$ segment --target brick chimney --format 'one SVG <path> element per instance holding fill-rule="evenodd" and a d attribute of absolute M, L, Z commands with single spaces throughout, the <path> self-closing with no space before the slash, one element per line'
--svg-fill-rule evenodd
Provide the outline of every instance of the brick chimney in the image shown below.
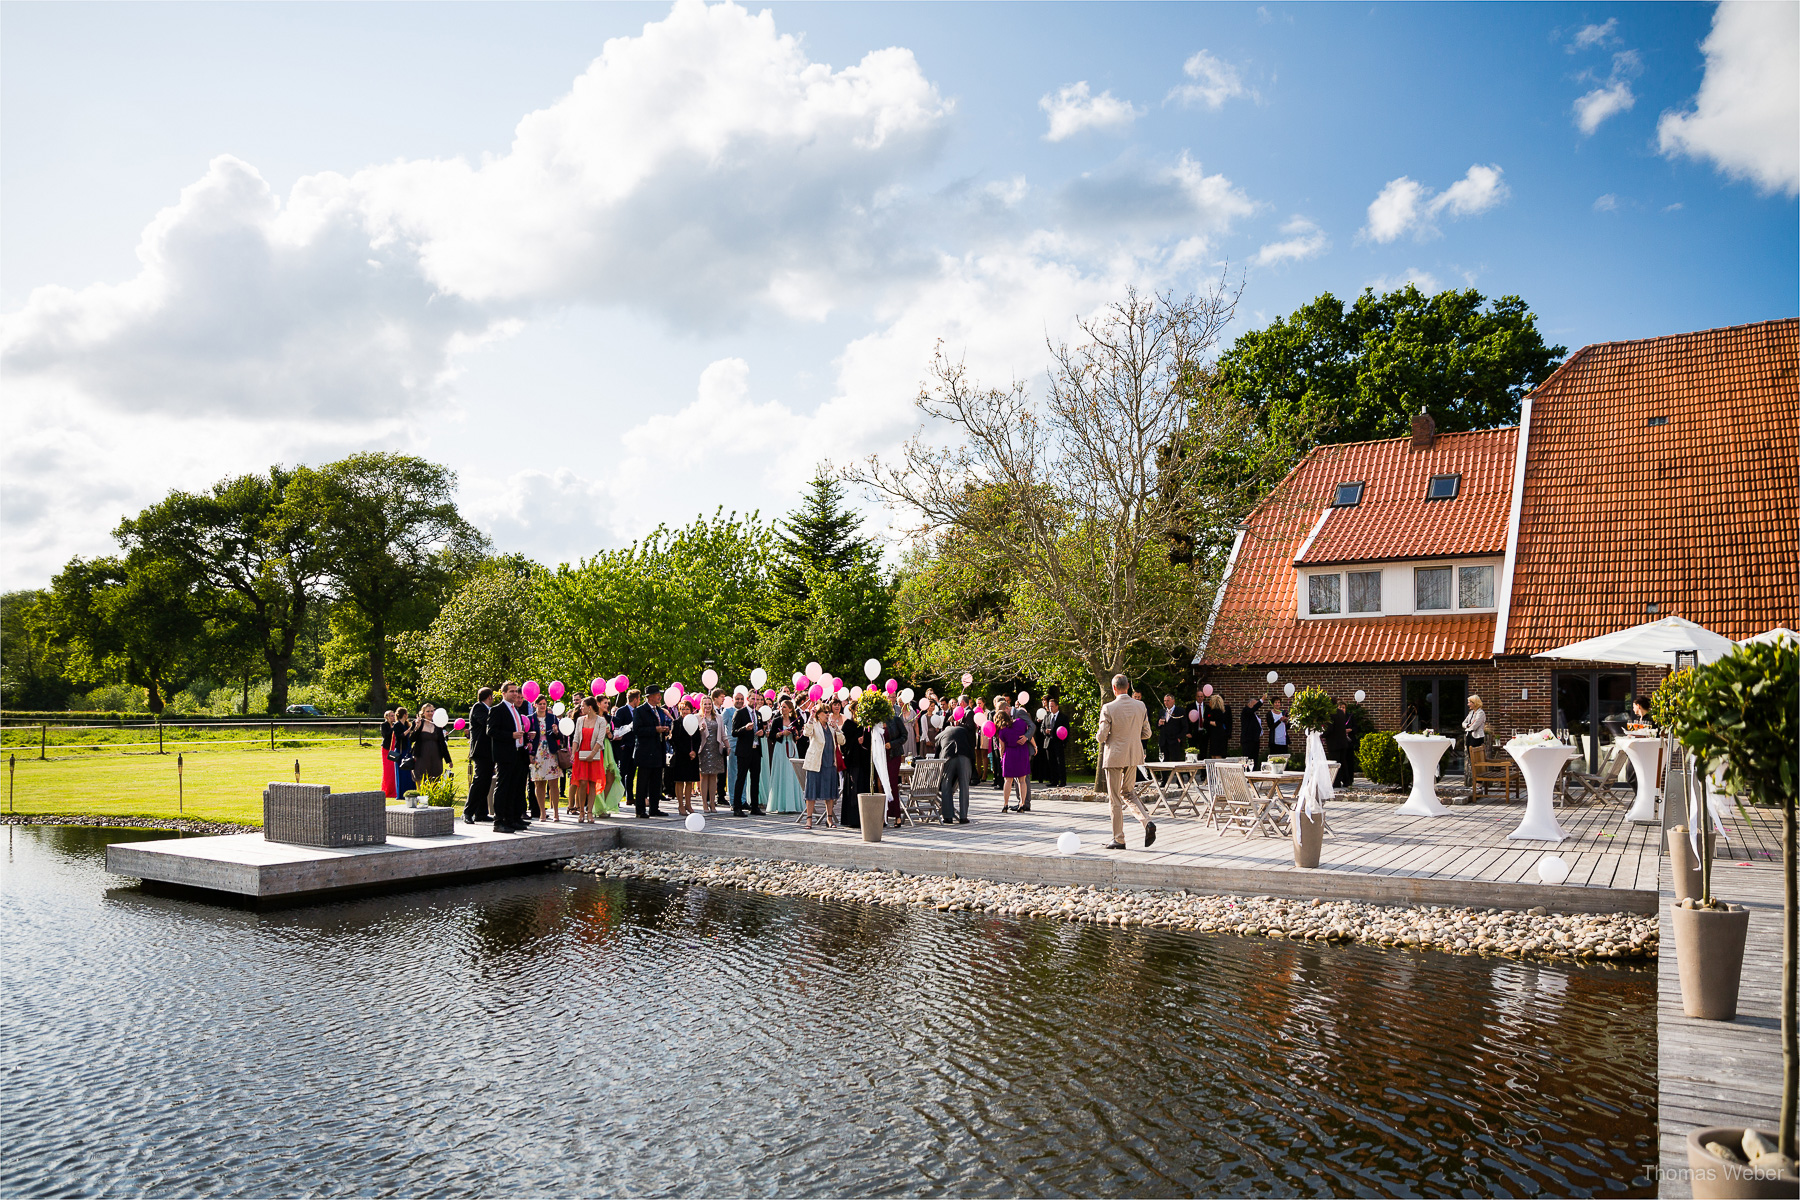
<path fill-rule="evenodd" d="M 1410 445 L 1412 449 L 1431 449 L 1435 443 L 1436 430 L 1435 422 L 1423 406 L 1420 413 L 1413 418 L 1411 424 L 1411 438 Z"/>

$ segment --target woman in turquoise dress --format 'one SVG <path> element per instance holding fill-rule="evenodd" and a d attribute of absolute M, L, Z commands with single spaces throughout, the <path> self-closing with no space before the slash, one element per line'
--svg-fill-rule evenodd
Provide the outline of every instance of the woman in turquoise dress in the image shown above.
<path fill-rule="evenodd" d="M 761 772 L 762 797 L 766 811 L 773 813 L 801 813 L 804 807 L 798 778 L 789 760 L 796 757 L 796 741 L 800 733 L 800 725 L 791 702 L 784 698 L 780 701 L 780 710 L 770 719 L 769 734 L 763 741 Z"/>

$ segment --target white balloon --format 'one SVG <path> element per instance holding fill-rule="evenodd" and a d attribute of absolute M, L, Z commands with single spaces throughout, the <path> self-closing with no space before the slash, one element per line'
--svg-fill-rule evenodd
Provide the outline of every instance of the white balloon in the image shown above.
<path fill-rule="evenodd" d="M 1536 868 L 1540 880 L 1546 884 L 1557 885 L 1566 881 L 1570 872 L 1569 864 L 1560 855 L 1546 854 L 1539 859 Z"/>
<path fill-rule="evenodd" d="M 768 677 L 765 669 L 760 666 L 752 670 L 750 677 L 750 682 L 752 687 L 760 689 L 764 687 Z"/>
<path fill-rule="evenodd" d="M 701 678 L 704 687 L 711 689 L 716 686 L 719 678 L 718 673 L 714 670 L 710 668 L 703 671 Z"/>
<path fill-rule="evenodd" d="M 1022 691 L 1018 694 L 1017 703 L 1022 706 L 1028 704 L 1029 700 L 1029 693 L 1026 691 Z"/>
<path fill-rule="evenodd" d="M 822 668 L 817 661 L 812 661 L 807 663 L 804 672 L 807 678 L 817 683 L 822 673 Z"/>
<path fill-rule="evenodd" d="M 864 663 L 863 667 L 866 677 L 872 682 L 879 676 L 881 669 L 881 665 L 877 659 L 871 658 Z"/>
<path fill-rule="evenodd" d="M 688 815 L 685 820 L 685 828 L 690 832 L 699 832 L 704 830 L 706 823 L 705 817 L 700 813 L 695 812 Z"/>
<path fill-rule="evenodd" d="M 912 703 L 915 697 L 915 693 L 913 689 L 909 688 L 905 688 L 900 692 L 901 699 L 908 704 Z"/>
<path fill-rule="evenodd" d="M 1041 707 L 1035 712 L 1036 719 L 1040 721 L 1044 719 L 1047 714 L 1047 710 Z"/>
<path fill-rule="evenodd" d="M 1354 698 L 1356 702 L 1361 703 L 1366 699 L 1366 692 L 1359 689 L 1354 694 Z"/>
<path fill-rule="evenodd" d="M 758 711 L 760 717 L 767 720 L 772 714 L 773 710 L 769 705 L 765 704 Z"/>
<path fill-rule="evenodd" d="M 863 693 L 863 688 L 859 686 L 855 686 L 850 689 L 850 694 L 852 699 L 860 699 Z"/>
<path fill-rule="evenodd" d="M 733 693 L 735 697 L 742 697 L 748 694 L 747 686 L 741 684 L 736 686 Z"/>
<path fill-rule="evenodd" d="M 699 727 L 701 718 L 697 715 L 693 714 L 689 714 L 683 718 L 683 725 L 687 733 L 691 735 L 695 733 Z"/>
<path fill-rule="evenodd" d="M 433 723 L 439 729 L 446 727 L 449 721 L 448 710 L 441 708 L 434 710 Z"/>
<path fill-rule="evenodd" d="M 617 692 L 616 677 L 606 679 L 603 685 L 603 691 L 606 696 L 614 696 Z"/>
<path fill-rule="evenodd" d="M 1081 838 L 1075 831 L 1066 831 L 1057 838 L 1057 848 L 1060 853 L 1066 856 L 1078 853 L 1081 847 Z"/>
<path fill-rule="evenodd" d="M 1267 674 L 1266 679 L 1269 684 L 1274 684 L 1279 679 L 1278 672 L 1272 670 Z"/>
<path fill-rule="evenodd" d="M 839 687 L 836 694 L 838 699 L 843 700 L 849 699 L 849 689 L 846 687 Z"/>
<path fill-rule="evenodd" d="M 931 717 L 932 722 L 935 728 L 942 729 L 945 724 L 945 715 L 941 712 L 934 712 Z"/>
<path fill-rule="evenodd" d="M 1291 682 L 1285 685 L 1285 695 L 1290 698 L 1294 696 L 1295 692 L 1295 685 Z"/>

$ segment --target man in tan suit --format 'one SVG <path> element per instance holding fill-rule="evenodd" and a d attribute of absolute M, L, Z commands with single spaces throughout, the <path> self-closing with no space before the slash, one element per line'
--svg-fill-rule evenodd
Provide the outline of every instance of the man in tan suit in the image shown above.
<path fill-rule="evenodd" d="M 1149 848 L 1156 839 L 1156 826 L 1135 794 L 1135 775 L 1138 766 L 1144 762 L 1144 742 L 1151 732 L 1145 704 L 1129 695 L 1129 679 L 1119 673 L 1111 681 L 1116 698 L 1102 707 L 1097 734 L 1110 803 L 1113 839 L 1106 849 L 1125 849 L 1123 805 L 1129 804 L 1144 829 L 1144 847 Z"/>

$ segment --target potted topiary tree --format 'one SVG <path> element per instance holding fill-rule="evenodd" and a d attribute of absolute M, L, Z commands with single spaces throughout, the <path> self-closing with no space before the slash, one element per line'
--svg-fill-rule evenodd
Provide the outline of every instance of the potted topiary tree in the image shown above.
<path fill-rule="evenodd" d="M 1686 818 L 1685 803 L 1687 778 L 1684 767 L 1678 767 L 1674 750 L 1679 743 L 1677 739 L 1671 746 L 1664 778 L 1665 808 L 1669 810 L 1665 824 L 1669 826 L 1666 836 L 1676 900 L 1695 898 L 1701 895 L 1701 872 Z M 1670 672 L 1658 686 L 1651 698 L 1651 720 L 1673 740 L 1681 723 L 1681 714 L 1694 678 L 1694 669 L 1690 667 Z"/>
<path fill-rule="evenodd" d="M 882 692 L 871 689 L 863 692 L 854 705 L 856 721 L 870 734 L 870 787 L 878 786 L 885 768 L 885 753 L 875 736 L 875 731 L 894 714 L 892 704 Z M 864 841 L 879 842 L 885 821 L 888 797 L 886 791 L 871 791 L 857 795 L 857 804 Z M 883 755 L 883 763 L 877 764 L 875 759 L 878 754 Z"/>
<path fill-rule="evenodd" d="M 1796 1101 L 1800 1072 L 1800 1033 L 1796 1026 L 1796 960 L 1800 930 L 1796 904 L 1796 738 L 1800 731 L 1800 645 L 1785 639 L 1747 645 L 1696 671 L 1674 721 L 1678 738 L 1692 755 L 1697 776 L 1722 763 L 1728 790 L 1744 803 L 1780 808 L 1782 813 L 1784 898 L 1781 1015 L 1783 1090 L 1775 1155 L 1758 1156 L 1769 1135 L 1739 1127 L 1691 1131 L 1687 1142 L 1696 1196 L 1794 1196 L 1800 1180 L 1794 1173 Z M 1748 922 L 1748 910 L 1716 900 L 1712 893 L 1712 822 L 1702 787 L 1689 818 L 1701 868 L 1701 897 L 1683 901 L 1672 911 L 1684 1006 L 1689 1016 L 1726 1020 L 1734 1016 Z M 1709 1147 L 1741 1152 L 1748 1165 L 1724 1156 Z"/>
<path fill-rule="evenodd" d="M 1335 703 L 1321 687 L 1306 687 L 1293 697 L 1289 714 L 1290 725 L 1306 733 L 1306 759 L 1305 772 L 1291 817 L 1294 861 L 1298 867 L 1317 868 L 1320 859 L 1324 824 L 1323 801 L 1333 796 L 1332 780 L 1321 735 L 1335 714 Z"/>

